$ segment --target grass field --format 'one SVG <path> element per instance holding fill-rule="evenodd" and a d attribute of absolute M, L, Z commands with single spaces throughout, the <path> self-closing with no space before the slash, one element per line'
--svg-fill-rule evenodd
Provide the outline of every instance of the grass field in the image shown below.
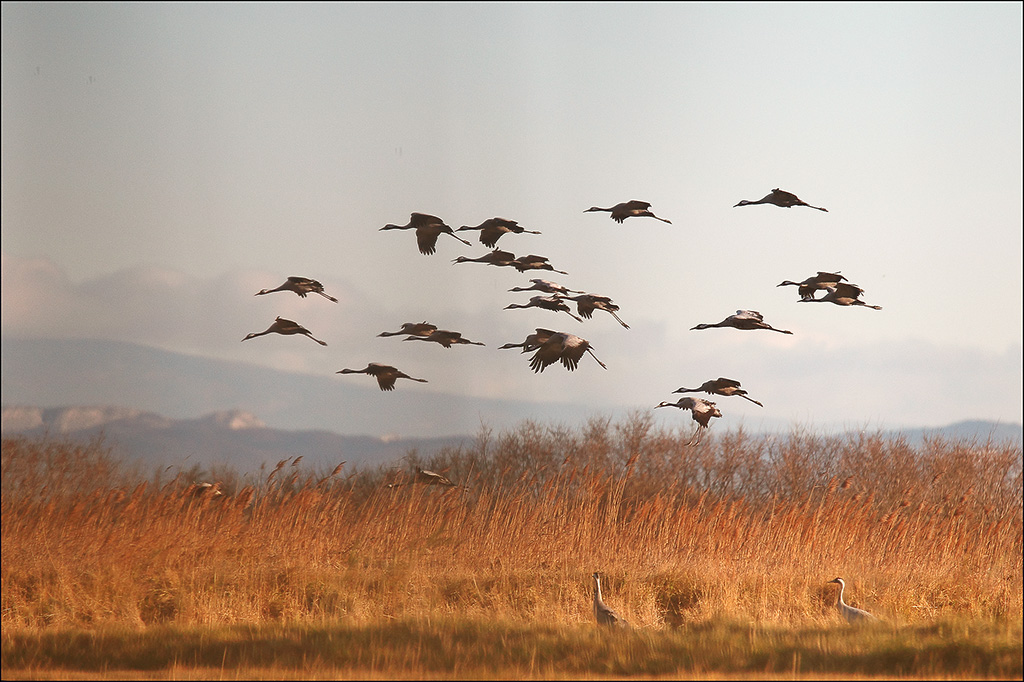
<path fill-rule="evenodd" d="M 82 445 L 53 439 L 3 441 L 3 678 L 431 678 L 778 677 L 1022 678 L 1022 460 L 1020 444 L 926 440 L 920 447 L 877 435 L 829 436 L 797 431 L 781 436 L 709 432 L 700 446 L 686 446 L 690 433 L 657 430 L 645 414 L 635 414 L 620 422 L 596 419 L 574 428 L 529 422 L 499 435 L 483 428 L 471 446 L 404 458 L 401 469 L 310 471 L 294 460 L 249 475 L 211 471 L 223 494 L 195 487 L 198 471 L 143 474 L 125 469 L 100 442 Z M 603 572 L 604 599 L 634 626 L 625 632 L 600 630 L 593 620 L 590 573 Z M 837 616 L 835 576 L 847 581 L 846 602 L 879 615 L 881 623 L 852 627 Z M 466 488 L 419 485 L 412 475 L 419 466 L 443 473 Z"/>

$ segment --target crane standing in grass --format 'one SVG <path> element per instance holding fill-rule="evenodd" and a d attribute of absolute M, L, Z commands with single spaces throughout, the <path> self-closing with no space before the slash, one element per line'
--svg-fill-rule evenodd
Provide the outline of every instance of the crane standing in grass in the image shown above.
<path fill-rule="evenodd" d="M 603 626 L 629 628 L 629 624 L 623 619 L 613 610 L 604 603 L 601 590 L 600 575 L 597 571 L 591 575 L 594 581 L 593 598 L 593 611 L 598 625 Z"/>
<path fill-rule="evenodd" d="M 845 581 L 838 577 L 828 582 L 839 584 L 840 588 L 836 603 L 837 609 L 844 619 L 851 623 L 878 621 L 877 617 L 866 611 L 848 605 L 843 601 L 843 596 L 845 588 Z"/>

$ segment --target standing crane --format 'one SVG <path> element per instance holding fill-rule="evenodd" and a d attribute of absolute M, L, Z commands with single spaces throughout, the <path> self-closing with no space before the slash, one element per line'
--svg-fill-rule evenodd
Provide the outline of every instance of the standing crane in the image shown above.
<path fill-rule="evenodd" d="M 842 306 L 861 306 L 877 310 L 881 310 L 882 306 L 870 305 L 860 300 L 859 297 L 864 291 L 861 287 L 845 282 L 841 282 L 833 286 L 828 288 L 826 294 L 819 298 L 809 298 L 803 299 L 799 302 L 827 302 Z"/>
<path fill-rule="evenodd" d="M 442 234 L 448 234 L 459 241 L 467 245 L 471 245 L 471 243 L 455 235 L 451 227 L 447 225 L 438 217 L 427 214 L 412 212 L 410 222 L 405 225 L 387 224 L 379 230 L 396 230 L 414 229 L 416 234 L 417 242 L 420 253 L 427 255 L 433 254 L 436 250 L 436 244 L 438 237 Z"/>
<path fill-rule="evenodd" d="M 620 319 L 616 313 L 620 308 L 609 297 L 588 293 L 584 293 L 576 296 L 563 296 L 567 300 L 572 300 L 576 302 L 578 313 L 584 318 L 591 319 L 595 310 L 602 310 L 611 314 L 618 323 L 628 330 L 630 326 Z"/>
<path fill-rule="evenodd" d="M 837 608 L 839 612 L 847 622 L 851 623 L 877 621 L 877 617 L 867 611 L 850 606 L 845 603 L 843 599 L 843 595 L 845 588 L 845 581 L 838 577 L 828 582 L 839 584 L 840 588 L 836 603 Z"/>
<path fill-rule="evenodd" d="M 292 291 L 304 299 L 308 293 L 316 293 L 324 297 L 333 302 L 338 303 L 337 299 L 325 293 L 323 285 L 319 281 L 304 277 L 294 276 L 290 276 L 284 283 L 277 287 L 272 289 L 262 289 L 254 295 L 263 295 L 280 291 Z"/>
<path fill-rule="evenodd" d="M 703 392 L 725 396 L 730 396 L 737 395 L 751 402 L 763 407 L 762 403 L 751 398 L 747 395 L 747 391 L 741 388 L 740 382 L 729 378 L 719 377 L 718 379 L 706 381 L 700 386 L 696 388 L 689 388 L 681 387 L 672 393 Z"/>
<path fill-rule="evenodd" d="M 735 314 L 728 317 L 720 322 L 712 324 L 701 323 L 690 329 L 693 330 L 700 330 L 718 327 L 730 327 L 742 330 L 748 330 L 765 329 L 791 335 L 793 332 L 786 330 L 776 329 L 763 321 L 763 317 L 760 312 L 749 310 L 737 310 Z"/>
<path fill-rule="evenodd" d="M 342 369 L 335 373 L 344 374 L 366 374 L 375 377 L 382 391 L 389 391 L 394 390 L 397 379 L 402 378 L 408 379 L 426 384 L 428 380 L 412 377 L 392 366 L 374 362 L 370 362 L 365 369 Z"/>
<path fill-rule="evenodd" d="M 572 317 L 577 321 L 582 322 L 581 318 L 573 314 L 568 306 L 563 299 L 555 295 L 549 296 L 532 296 L 528 304 L 509 304 L 503 309 L 522 309 L 534 307 L 557 312 L 564 312 Z"/>
<path fill-rule="evenodd" d="M 437 329 L 425 336 L 419 335 L 412 335 L 405 338 L 404 341 L 417 340 L 435 342 L 446 348 L 451 348 L 453 344 L 485 345 L 484 343 L 471 341 L 463 337 L 461 333 L 453 331 Z"/>
<path fill-rule="evenodd" d="M 787 279 L 776 286 L 794 285 L 798 287 L 798 293 L 802 300 L 812 299 L 818 290 L 826 290 L 830 287 L 835 287 L 841 282 L 847 279 L 837 272 L 833 273 L 818 271 L 816 275 L 808 278 L 800 282 L 794 282 Z"/>
<path fill-rule="evenodd" d="M 243 341 L 267 334 L 274 333 L 285 335 L 301 334 L 307 336 L 322 346 L 326 346 L 327 343 L 312 336 L 309 330 L 295 322 L 278 316 L 272 324 L 265 331 L 247 334 L 242 340 Z"/>
<path fill-rule="evenodd" d="M 530 365 L 536 374 L 541 372 L 548 366 L 559 360 L 568 371 L 575 371 L 584 353 L 589 353 L 598 363 L 602 368 L 607 369 L 606 365 L 595 356 L 589 341 L 572 334 L 561 332 L 556 332 L 543 341 L 530 360 Z"/>
<path fill-rule="evenodd" d="M 685 397 L 679 399 L 676 403 L 664 402 L 659 403 L 655 408 L 666 407 L 673 407 L 690 410 L 694 421 L 697 422 L 698 426 L 686 445 L 696 445 L 701 441 L 703 434 L 709 426 L 710 420 L 715 417 L 721 418 L 722 414 L 714 402 L 698 398 Z"/>
<path fill-rule="evenodd" d="M 538 231 L 527 230 L 518 225 L 517 221 L 510 220 L 498 217 L 487 219 L 478 226 L 462 226 L 455 231 L 474 230 L 480 230 L 480 242 L 486 246 L 491 248 L 495 248 L 498 239 L 505 234 L 509 233 L 520 234 L 524 233 L 535 234 L 542 234 Z"/>
<path fill-rule="evenodd" d="M 601 626 L 606 626 L 626 628 L 630 627 L 628 623 L 623 619 L 613 610 L 605 604 L 602 598 L 600 576 L 599 572 L 595 572 L 591 575 L 594 581 L 593 598 L 593 609 L 596 621 Z"/>
<path fill-rule="evenodd" d="M 781 207 L 787 208 L 795 206 L 805 206 L 828 213 L 827 209 L 810 205 L 799 199 L 796 195 L 786 191 L 775 188 L 767 195 L 761 199 L 754 201 L 742 200 L 733 207 L 762 204 L 772 204 Z"/>
<path fill-rule="evenodd" d="M 619 223 L 623 223 L 624 220 L 629 217 L 651 217 L 671 225 L 671 221 L 658 217 L 650 211 L 651 203 L 637 200 L 632 200 L 627 202 L 623 202 L 609 208 L 591 207 L 583 212 L 610 212 L 612 219 Z"/>

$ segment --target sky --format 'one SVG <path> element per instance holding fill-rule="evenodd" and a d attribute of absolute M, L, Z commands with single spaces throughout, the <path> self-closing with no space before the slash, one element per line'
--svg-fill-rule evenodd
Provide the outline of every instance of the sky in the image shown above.
<path fill-rule="evenodd" d="M 382 361 L 430 383 L 398 382 L 432 401 L 452 395 L 536 401 L 540 421 L 547 403 L 566 400 L 609 411 L 650 408 L 716 376 L 737 379 L 764 408 L 736 398 L 715 397 L 727 423 L 875 428 L 940 426 L 964 419 L 1022 422 L 1022 5 L 1018 3 L 2 3 L 2 332 L 5 337 L 108 339 L 318 376 Z M 518 255 L 541 254 L 566 275 L 451 261 L 488 253 L 475 232 L 460 232 L 472 247 L 442 234 L 435 255 L 420 255 L 411 232 L 378 229 L 408 222 L 411 212 L 433 213 L 454 228 L 501 216 L 542 234 L 504 235 L 497 245 Z M 581 324 L 561 312 L 504 309 L 532 295 L 507 291 L 537 276 L 614 299 L 629 330 L 601 311 Z M 526 355 L 497 346 L 521 341 L 539 326 L 587 338 L 607 371 L 587 356 L 571 374 L 557 365 L 535 375 Z M 838 270 L 882 310 L 799 302 L 795 288 L 777 284 Z M 487 345 L 448 348 L 376 335 L 424 319 Z M 760 311 L 768 323 L 794 333 L 690 328 L 720 321 L 740 308 Z M 253 296 L 293 275 L 317 278 L 340 303 L 285 293 Z M 298 321 L 329 346 L 297 336 L 270 335 L 239 344 L 246 333 L 265 330 L 277 315 Z M 829 211 L 734 204 L 760 198 L 777 186 Z M 584 211 L 642 199 L 670 223 Z M 658 409 L 658 419 L 692 425 L 686 413 Z M 368 377 L 336 375 L 337 381 L 373 381 Z"/>

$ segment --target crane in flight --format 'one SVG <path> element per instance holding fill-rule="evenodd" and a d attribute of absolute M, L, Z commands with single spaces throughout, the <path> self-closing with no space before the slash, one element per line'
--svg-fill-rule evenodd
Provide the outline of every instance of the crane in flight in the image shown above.
<path fill-rule="evenodd" d="M 272 289 L 262 289 L 254 295 L 263 295 L 280 291 L 292 291 L 304 299 L 308 293 L 315 293 L 324 297 L 333 302 L 338 303 L 337 299 L 325 293 L 324 287 L 319 281 L 304 277 L 296 276 L 290 276 L 284 283 L 277 287 Z"/>
<path fill-rule="evenodd" d="M 798 286 L 798 293 L 802 300 L 807 300 L 813 298 L 816 292 L 820 290 L 826 290 L 830 287 L 835 287 L 841 282 L 847 279 L 838 272 L 833 273 L 818 271 L 815 276 L 809 277 L 800 282 L 786 280 L 777 285 L 777 287 L 791 285 Z"/>
<path fill-rule="evenodd" d="M 244 337 L 242 341 L 248 340 L 260 336 L 272 333 L 287 335 L 299 334 L 307 336 L 322 346 L 326 346 L 327 343 L 314 337 L 309 330 L 295 322 L 278 316 L 272 324 L 265 331 L 259 332 L 251 333 Z"/>
<path fill-rule="evenodd" d="M 650 211 L 651 203 L 637 200 L 628 201 L 620 203 L 608 208 L 603 208 L 595 206 L 585 210 L 584 212 L 610 212 L 612 219 L 621 224 L 626 218 L 633 217 L 651 217 L 671 225 L 671 221 L 658 217 Z"/>
<path fill-rule="evenodd" d="M 421 213 L 413 212 L 409 221 L 406 225 L 387 224 L 379 230 L 402 230 L 411 229 L 415 230 L 419 252 L 425 255 L 433 254 L 436 250 L 437 239 L 442 234 L 447 234 L 468 246 L 472 244 L 454 234 L 453 229 L 436 216 Z"/>
<path fill-rule="evenodd" d="M 506 233 L 521 234 L 525 233 L 534 234 L 542 234 L 538 231 L 528 230 L 518 225 L 517 221 L 510 220 L 498 217 L 494 217 L 484 221 L 480 225 L 474 226 L 462 226 L 455 231 L 476 230 L 480 230 L 480 242 L 486 246 L 494 249 L 498 240 Z"/>
<path fill-rule="evenodd" d="M 407 341 L 418 340 L 438 343 L 445 348 L 450 348 L 454 345 L 462 344 L 477 345 L 485 345 L 484 343 L 472 341 L 463 337 L 461 333 L 453 331 L 436 329 L 427 335 L 411 335 L 402 340 Z"/>
<path fill-rule="evenodd" d="M 396 379 L 403 378 L 423 383 L 427 383 L 426 379 L 412 377 L 392 366 L 375 362 L 371 362 L 363 369 L 342 369 L 335 373 L 344 374 L 366 374 L 375 377 L 382 391 L 390 391 L 395 389 Z"/>
<path fill-rule="evenodd" d="M 827 292 L 824 296 L 817 298 L 812 297 L 803 299 L 799 302 L 826 302 L 841 306 L 861 306 L 877 310 L 882 310 L 881 306 L 867 304 L 859 298 L 864 291 L 861 287 L 847 282 L 840 282 L 834 286 L 828 287 Z"/>
<path fill-rule="evenodd" d="M 795 206 L 805 206 L 828 213 L 827 209 L 810 205 L 798 198 L 795 194 L 776 188 L 767 195 L 761 199 L 754 201 L 742 200 L 733 207 L 763 204 L 772 204 L 780 207 L 789 208 Z"/>
<path fill-rule="evenodd" d="M 692 418 L 698 425 L 691 437 L 685 445 L 697 445 L 702 439 L 704 433 L 709 426 L 710 420 L 716 417 L 721 418 L 722 414 L 714 402 L 700 398 L 682 397 L 676 403 L 664 402 L 659 403 L 655 408 L 666 407 L 672 407 L 691 410 Z"/>
<path fill-rule="evenodd" d="M 703 392 L 725 396 L 730 396 L 737 395 L 751 402 L 763 407 L 762 403 L 751 398 L 747 395 L 747 391 L 741 388 L 740 382 L 729 378 L 719 377 L 718 379 L 706 381 L 700 386 L 696 388 L 688 388 L 682 387 L 672 392 L 674 393 Z"/>
<path fill-rule="evenodd" d="M 750 330 L 765 329 L 778 332 L 785 334 L 792 334 L 793 332 L 786 330 L 777 329 L 768 324 L 763 321 L 763 317 L 760 312 L 749 310 L 737 310 L 735 314 L 731 315 L 722 321 L 717 323 L 709 324 L 701 323 L 690 329 L 693 330 L 700 330 L 719 327 L 730 327 L 742 330 Z"/>

